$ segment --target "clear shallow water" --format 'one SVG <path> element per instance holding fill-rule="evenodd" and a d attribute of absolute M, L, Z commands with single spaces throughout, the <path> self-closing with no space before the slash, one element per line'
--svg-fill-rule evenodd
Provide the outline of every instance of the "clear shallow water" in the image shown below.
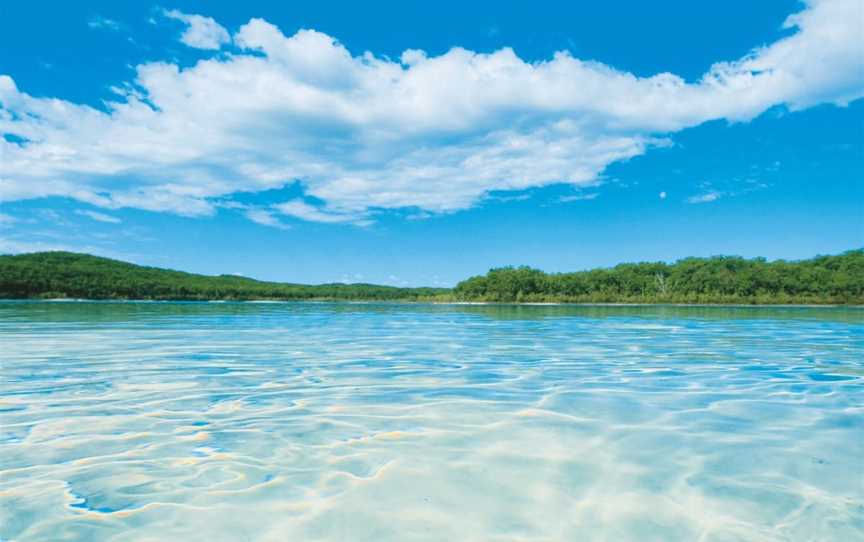
<path fill-rule="evenodd" d="M 0 311 L 0 539 L 22 541 L 67 540 L 205 540 L 209 541 L 424 540 L 496 541 L 545 540 L 854 541 L 864 537 L 864 311 L 853 309 L 769 309 L 605 307 L 518 307 L 321 304 L 44 303 L 5 302 Z"/>

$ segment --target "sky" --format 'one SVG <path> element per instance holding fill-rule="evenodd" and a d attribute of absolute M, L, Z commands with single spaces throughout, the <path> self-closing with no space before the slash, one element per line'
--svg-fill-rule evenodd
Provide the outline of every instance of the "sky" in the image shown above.
<path fill-rule="evenodd" d="M 205 274 L 236 273 L 261 279 L 309 283 L 344 282 L 446 286 L 502 265 L 528 265 L 552 272 L 717 254 L 794 259 L 864 247 L 864 0 L 685 2 L 276 2 L 52 2 L 33 0 L 0 5 L 0 253 L 70 250 Z"/>

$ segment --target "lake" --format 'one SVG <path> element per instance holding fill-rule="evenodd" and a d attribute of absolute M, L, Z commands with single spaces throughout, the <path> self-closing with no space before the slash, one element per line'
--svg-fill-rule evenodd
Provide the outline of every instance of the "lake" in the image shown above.
<path fill-rule="evenodd" d="M 864 539 L 864 310 L 853 308 L 774 308 L 503 306 L 318 303 L 192 303 L 0 302 L 0 539 L 7 541 L 182 541 L 579 541 L 848 541 Z"/>

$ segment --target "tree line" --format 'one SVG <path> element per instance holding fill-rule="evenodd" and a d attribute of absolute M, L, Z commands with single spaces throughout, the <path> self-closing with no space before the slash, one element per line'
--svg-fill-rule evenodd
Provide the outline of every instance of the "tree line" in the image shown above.
<path fill-rule="evenodd" d="M 6 256 L 0 256 L 0 298 L 15 299 L 40 298 L 129 299 L 162 300 L 308 300 L 312 299 L 367 300 L 415 300 L 434 296 L 449 290 L 432 288 L 402 288 L 369 284 L 344 284 L 340 283 L 313 285 L 267 282 L 234 275 L 209 276 L 151 267 L 140 266 L 116 260 L 89 255 L 58 251 Z"/>
<path fill-rule="evenodd" d="M 269 282 L 231 275 L 209 276 L 143 266 L 85 254 L 52 252 L 0 256 L 0 299 L 55 298 L 178 300 L 350 300 L 521 302 L 624 303 L 669 303 L 864 304 L 864 249 L 839 254 L 797 261 L 750 259 L 736 257 L 686 258 L 673 263 L 654 262 L 621 264 L 611 268 L 565 273 L 548 273 L 525 266 L 492 269 L 486 275 L 471 277 L 452 288 L 403 288 L 370 284 L 334 284 L 311 285 Z"/>
<path fill-rule="evenodd" d="M 737 257 L 686 258 L 671 264 L 661 262 L 621 264 L 611 268 L 565 273 L 548 273 L 525 266 L 493 269 L 483 276 L 476 276 L 459 283 L 453 291 L 455 297 L 465 300 L 499 302 L 604 302 L 667 303 L 864 304 L 864 250 L 852 250 L 839 255 L 823 256 L 797 261 L 768 261 L 763 258 L 748 259 Z"/>

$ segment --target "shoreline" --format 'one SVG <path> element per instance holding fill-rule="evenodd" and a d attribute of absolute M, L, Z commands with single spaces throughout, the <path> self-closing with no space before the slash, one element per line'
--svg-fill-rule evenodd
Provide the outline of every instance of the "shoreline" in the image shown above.
<path fill-rule="evenodd" d="M 215 299 L 211 300 L 131 299 L 52 298 L 47 299 L 29 298 L 0 298 L 0 303 L 8 302 L 15 303 L 97 303 L 112 304 L 130 303 L 145 304 L 153 303 L 166 304 L 174 303 L 193 304 L 349 304 L 367 305 L 371 304 L 408 305 L 472 306 L 549 307 L 677 307 L 712 308 L 716 307 L 729 308 L 837 308 L 864 309 L 864 304 L 805 304 L 785 303 L 770 304 L 726 303 L 654 303 L 608 302 L 518 302 L 408 300 L 362 300 L 340 299 L 316 299 L 276 300 L 272 299 L 246 300 Z"/>

